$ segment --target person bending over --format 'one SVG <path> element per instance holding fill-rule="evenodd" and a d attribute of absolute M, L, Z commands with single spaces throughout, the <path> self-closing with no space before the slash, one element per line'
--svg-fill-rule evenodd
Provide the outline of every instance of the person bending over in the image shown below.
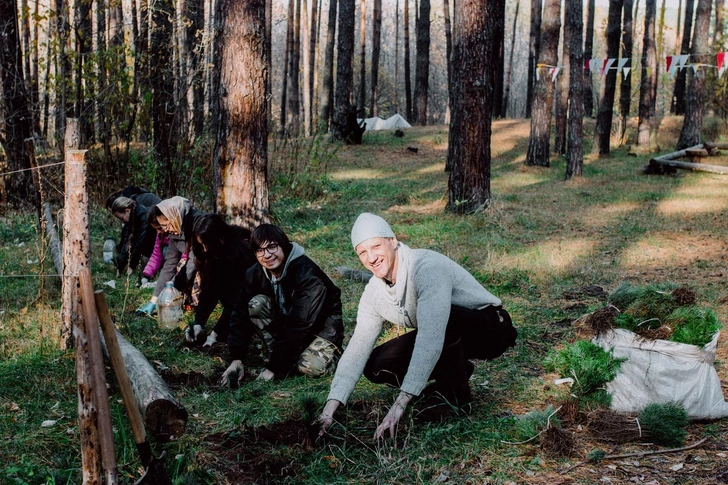
<path fill-rule="evenodd" d="M 412 249 L 398 240 L 387 222 L 375 214 L 363 213 L 357 218 L 351 233 L 352 244 L 363 266 L 373 273 L 360 299 L 355 330 L 337 368 L 324 409 L 319 418 L 322 436 L 333 422 L 334 414 L 341 404 L 346 404 L 362 374 L 372 382 L 388 384 L 401 389 L 395 402 L 376 429 L 375 438 L 380 438 L 387 430 L 393 438 L 398 424 L 412 398 L 421 394 L 445 398 L 450 404 L 460 406 L 472 400 L 468 380 L 475 366 L 467 359 L 493 359 L 515 344 L 517 333 L 506 310 L 502 308 L 501 300 L 489 292 L 465 269 L 442 254 L 427 249 Z M 401 328 L 412 330 L 375 347 L 385 322 L 390 322 Z M 426 389 L 429 380 L 435 381 Z"/>
<path fill-rule="evenodd" d="M 283 230 L 277 226 L 263 223 L 252 232 L 251 245 L 258 262 L 246 272 L 244 285 L 231 318 L 230 327 L 231 332 L 228 342 L 232 362 L 222 376 L 222 383 L 226 385 L 236 373 L 239 381 L 244 375 L 242 361 L 254 332 L 261 335 L 269 354 L 265 368 L 260 372 L 258 379 L 270 380 L 275 376 L 281 376 L 296 368 L 301 374 L 317 377 L 333 372 L 341 352 L 343 333 L 341 291 L 322 270 L 304 253 L 304 249 L 298 244 L 291 242 Z"/>
<path fill-rule="evenodd" d="M 117 269 L 121 272 L 125 270 L 130 275 L 137 267 L 142 256 L 149 258 L 153 254 L 156 238 L 156 231 L 148 225 L 147 219 L 149 208 L 142 204 L 130 198 L 119 196 L 113 201 L 109 210 L 123 224 L 122 233 L 122 240 L 118 247 L 119 252 L 115 262 Z"/>

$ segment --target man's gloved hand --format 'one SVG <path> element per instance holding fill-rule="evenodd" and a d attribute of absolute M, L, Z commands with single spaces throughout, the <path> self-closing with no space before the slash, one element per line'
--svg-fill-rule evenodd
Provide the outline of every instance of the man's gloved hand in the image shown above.
<path fill-rule="evenodd" d="M 238 374 L 238 381 L 242 380 L 244 376 L 244 368 L 241 360 L 234 360 L 223 374 L 221 380 L 221 385 L 228 385 L 231 378 Z"/>
<path fill-rule="evenodd" d="M 201 325 L 197 324 L 193 326 L 188 326 L 185 331 L 185 340 L 189 343 L 195 343 L 200 344 L 205 338 L 204 330 Z"/>
<path fill-rule="evenodd" d="M 203 347 L 210 347 L 214 345 L 217 341 L 217 335 L 215 331 L 213 331 L 208 335 L 207 339 L 203 345 Z"/>
<path fill-rule="evenodd" d="M 140 316 L 144 315 L 152 317 L 151 316 L 156 312 L 156 308 L 158 306 L 154 303 L 150 301 L 136 310 L 136 314 Z"/>

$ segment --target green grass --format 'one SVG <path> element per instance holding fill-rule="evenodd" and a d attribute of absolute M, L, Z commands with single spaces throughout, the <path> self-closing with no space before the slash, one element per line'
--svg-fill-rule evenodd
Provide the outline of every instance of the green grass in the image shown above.
<path fill-rule="evenodd" d="M 611 159 L 586 158 L 584 179 L 563 182 L 563 159 L 547 169 L 522 166 L 526 139 L 513 134 L 514 141 L 494 145 L 491 185 L 494 203 L 481 213 L 461 217 L 444 212 L 448 174 L 443 172 L 447 132 L 440 127 L 408 130 L 403 140 L 384 133 L 367 134 L 362 147 L 325 147 L 302 161 L 322 170 L 306 178 L 280 172 L 271 173 L 273 217 L 331 276 L 337 266 L 360 267 L 349 241 L 351 224 L 361 210 L 384 214 L 399 238 L 411 246 L 438 250 L 469 269 L 482 284 L 503 300 L 520 332 L 517 345 L 496 361 L 477 363 L 472 383 L 475 401 L 471 415 L 422 424 L 408 411 L 396 440 L 373 440 L 374 429 L 396 396 L 396 390 L 370 384 L 363 378 L 329 436 L 309 448 L 289 443 L 265 448 L 250 439 L 289 422 L 308 422 L 314 401 L 325 399 L 330 380 L 293 377 L 266 384 L 248 380 L 238 389 L 219 386 L 217 381 L 226 363 L 201 353 L 180 351 L 181 330 L 160 331 L 153 320 L 134 316 L 133 310 L 148 299 L 152 291 L 138 289 L 101 262 L 101 245 L 108 232 L 118 233 L 118 226 L 95 199 L 91 219 L 92 268 L 95 288 L 103 288 L 119 330 L 153 362 L 179 375 L 196 372 L 205 376 L 205 383 L 173 389 L 190 414 L 186 433 L 177 441 L 155 445 L 155 452 L 167 451 L 167 465 L 176 484 L 218 484 L 237 466 L 263 471 L 265 463 L 253 463 L 248 453 L 259 449 L 270 463 L 292 471 L 286 476 L 261 471 L 257 483 L 431 483 L 446 471 L 451 483 L 528 483 L 529 477 L 551 465 L 532 444 L 513 446 L 514 416 L 542 410 L 563 396 L 546 381 L 543 360 L 550 351 L 562 349 L 576 338 L 571 322 L 604 302 L 587 296 L 577 301 L 564 297 L 565 291 L 596 283 L 612 293 L 623 280 L 638 286 L 661 282 L 694 287 L 702 306 L 726 296 L 722 279 L 713 276 L 721 271 L 728 196 L 718 175 L 684 173 L 676 177 L 648 177 L 639 173 L 645 160 L 627 156 L 627 149 L 614 149 Z M 0 213 L 0 465 L 0 483 L 80 483 L 80 459 L 73 352 L 58 351 L 60 288 L 54 279 L 28 276 L 50 271 L 50 258 L 41 268 L 44 254 L 33 213 Z M 126 483 L 138 477 L 139 461 L 112 372 L 107 369 L 120 472 Z M 334 277 L 342 292 L 346 335 L 350 337 L 363 284 Z M 230 435 L 229 454 L 223 455 L 213 440 Z M 496 136 L 512 136 L 510 125 L 495 125 Z M 250 357 L 245 370 L 255 375 L 261 360 Z M 726 309 L 715 307 L 718 320 L 725 319 Z M 41 428 L 42 421 L 57 420 L 55 427 Z M 419 154 L 408 153 L 407 146 L 419 147 Z M 115 279 L 115 290 L 103 284 Z"/>

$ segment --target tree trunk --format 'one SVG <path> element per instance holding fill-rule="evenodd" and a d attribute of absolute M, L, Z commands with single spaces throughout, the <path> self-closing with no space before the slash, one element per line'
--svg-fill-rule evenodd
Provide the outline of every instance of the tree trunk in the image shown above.
<path fill-rule="evenodd" d="M 329 130 L 332 113 L 334 89 L 333 71 L 334 63 L 334 52 L 336 32 L 336 21 L 338 0 L 330 0 L 329 7 L 325 53 L 323 61 L 324 71 L 323 82 L 321 94 L 321 106 L 319 123 L 320 127 L 320 132 L 325 132 Z"/>
<path fill-rule="evenodd" d="M 502 15 L 504 0 L 458 0 L 455 7 L 455 24 L 456 38 L 453 68 L 453 79 L 458 86 L 454 89 L 461 92 L 453 102 L 453 117 L 459 118 L 454 150 L 457 159 L 453 161 L 449 181 L 449 198 L 447 210 L 458 213 L 471 213 L 487 207 L 491 202 L 490 183 L 491 151 L 491 121 L 494 101 L 493 92 L 495 83 L 498 43 L 497 37 L 503 28 L 504 19 Z"/>
<path fill-rule="evenodd" d="M 88 239 L 84 239 L 84 233 L 88 238 L 88 217 L 87 212 L 75 210 L 81 207 L 85 207 L 87 203 L 87 196 L 85 188 L 86 172 L 86 166 L 84 158 L 84 151 L 79 150 L 80 135 L 77 120 L 69 118 L 68 126 L 64 129 L 66 136 L 64 144 L 65 161 L 64 178 L 65 188 L 64 206 L 66 210 L 63 222 L 63 265 L 64 271 L 62 281 L 62 317 L 61 340 L 60 345 L 63 350 L 73 348 L 73 328 L 81 324 L 81 312 L 77 278 L 78 272 L 88 265 L 90 254 Z M 81 191 L 78 187 L 85 187 Z"/>
<path fill-rule="evenodd" d="M 81 125 L 82 141 L 94 141 L 93 126 L 92 120 L 86 105 L 86 98 L 93 99 L 95 96 L 93 83 L 85 79 L 84 70 L 84 65 L 90 57 L 92 50 L 91 0 L 78 0 L 75 4 L 76 16 L 75 20 L 76 36 L 76 55 L 75 92 L 74 117 L 78 119 Z"/>
<path fill-rule="evenodd" d="M 301 25 L 301 48 L 303 68 L 302 72 L 303 88 L 302 92 L 303 102 L 303 127 L 305 136 L 310 136 L 311 132 L 311 128 L 312 100 L 311 95 L 313 86 L 311 84 L 312 67 L 310 63 L 311 59 L 310 41 L 314 36 L 314 32 L 309 28 L 308 15 L 308 0 L 302 0 Z M 317 0 L 311 0 L 314 5 Z"/>
<path fill-rule="evenodd" d="M 348 138 L 347 125 L 347 114 L 352 108 L 353 82 L 353 57 L 355 33 L 355 0 L 339 0 L 338 23 L 337 59 L 336 80 L 334 99 L 334 124 L 335 128 L 333 139 L 343 141 Z"/>
<path fill-rule="evenodd" d="M 583 168 L 583 129 L 584 107 L 583 99 L 584 83 L 584 63 L 582 51 L 583 9 L 581 0 L 566 0 L 565 5 L 565 29 L 564 33 L 565 43 L 571 46 L 569 50 L 569 109 L 567 157 L 565 180 L 582 176 Z"/>
<path fill-rule="evenodd" d="M 183 89 L 180 93 L 180 109 L 185 105 L 188 112 L 184 114 L 189 120 L 181 126 L 186 127 L 186 131 L 183 135 L 188 144 L 194 143 L 195 139 L 202 134 L 204 127 L 203 96 L 204 96 L 200 65 L 201 61 L 200 57 L 201 53 L 198 47 L 204 28 L 204 6 L 202 0 L 185 0 L 181 5 L 182 27 L 179 31 L 182 37 L 180 54 L 181 76 L 180 83 Z"/>
<path fill-rule="evenodd" d="M 644 35 L 643 39 L 642 62 L 639 103 L 638 146 L 649 146 L 653 143 L 655 132 L 654 126 L 655 106 L 655 95 L 657 88 L 658 72 L 655 42 L 655 30 L 656 0 L 646 0 Z"/>
<path fill-rule="evenodd" d="M 630 111 L 631 97 L 631 82 L 633 75 L 631 68 L 632 66 L 631 60 L 633 47 L 633 20 L 632 16 L 633 0 L 624 0 L 623 10 L 622 51 L 621 57 L 628 59 L 623 68 L 630 68 L 630 72 L 626 76 L 622 69 L 622 81 L 620 87 L 620 111 L 621 121 L 620 126 L 621 130 L 620 137 L 620 144 L 623 145 L 627 143 L 626 136 L 627 125 Z"/>
<path fill-rule="evenodd" d="M 549 158 L 550 154 L 549 140 L 554 96 L 554 85 L 547 69 L 541 69 L 540 79 L 536 83 L 531 116 L 530 133 L 526 165 L 550 166 Z M 549 66 L 556 66 L 558 61 L 558 44 L 559 40 L 561 8 L 559 0 L 547 0 L 545 4 L 540 36 L 541 40 L 541 50 L 538 60 L 538 64 Z"/>
<path fill-rule="evenodd" d="M 281 106 L 280 125 L 280 135 L 284 136 L 288 134 L 287 128 L 288 116 L 288 82 L 290 75 L 293 44 L 295 9 L 295 5 L 292 0 L 288 2 L 288 8 L 286 32 L 286 38 L 282 80 Z"/>
<path fill-rule="evenodd" d="M 560 154 L 567 154 L 567 127 L 570 84 L 570 51 L 571 45 L 564 40 L 562 48 L 561 63 L 561 68 L 558 72 L 556 80 L 555 109 L 555 129 L 554 152 Z M 566 40 L 566 24 L 564 27 L 564 38 Z"/>
<path fill-rule="evenodd" d="M 243 3 L 236 0 L 220 0 L 219 5 L 219 56 L 221 82 L 220 117 L 215 156 L 216 210 L 232 223 L 251 228 L 270 220 L 267 179 L 267 149 L 268 127 L 265 93 L 268 73 L 265 55 L 265 0 L 249 0 Z"/>
<path fill-rule="evenodd" d="M 617 69 L 612 68 L 603 73 L 599 107 L 595 132 L 595 138 L 594 149 L 601 155 L 608 155 L 610 151 L 610 142 L 617 74 Z M 606 34 L 607 40 L 607 58 L 615 58 L 619 57 L 619 50 L 621 30 L 621 16 L 623 4 L 623 0 L 610 0 Z"/>
<path fill-rule="evenodd" d="M 590 60 L 593 55 L 594 27 L 595 19 L 595 0 L 587 0 L 587 20 L 583 55 L 585 60 Z M 594 96 L 592 88 L 592 78 L 590 69 L 585 66 L 584 79 L 584 93 L 583 91 L 585 116 L 592 118 L 594 115 Z"/>
<path fill-rule="evenodd" d="M 686 79 L 688 68 L 678 69 L 674 87 L 672 101 L 670 110 L 672 114 L 681 115 L 686 114 L 686 106 L 685 102 L 686 92 Z M 680 53 L 684 55 L 691 53 L 691 47 L 690 40 L 692 33 L 695 4 L 695 0 L 685 0 L 685 14 Z"/>
<path fill-rule="evenodd" d="M 403 15 L 404 31 L 404 65 L 405 99 L 405 107 L 406 117 L 409 122 L 413 122 L 412 98 L 411 81 L 411 67 L 410 44 L 410 35 L 409 4 L 410 0 L 404 0 L 404 11 Z"/>
<path fill-rule="evenodd" d="M 527 94 L 526 117 L 531 117 L 532 113 L 533 100 L 535 88 L 535 74 L 537 62 L 540 56 L 541 34 L 542 10 L 542 0 L 531 0 L 530 40 L 529 43 L 529 58 L 528 71 Z"/>
<path fill-rule="evenodd" d="M 429 82 L 429 78 L 430 56 L 429 52 L 430 46 L 430 0 L 421 0 L 419 14 L 417 22 L 417 42 L 416 65 L 415 88 L 415 117 L 414 121 L 421 126 L 425 126 L 429 123 L 427 117 Z"/>
<path fill-rule="evenodd" d="M 48 241 L 48 245 L 56 271 L 59 276 L 63 276 L 63 255 L 62 246 L 58 235 L 58 231 L 54 221 L 51 207 L 48 202 L 43 202 L 43 231 Z"/>
<path fill-rule="evenodd" d="M 371 81 L 370 86 L 369 112 L 372 117 L 378 116 L 378 85 L 379 65 L 381 46 L 382 7 L 382 0 L 374 0 L 372 18 L 372 56 L 370 70 Z"/>
<path fill-rule="evenodd" d="M 319 0 L 312 0 L 312 6 L 310 26 L 309 55 L 309 96 L 311 105 L 310 108 L 310 129 L 308 133 L 310 136 L 316 124 L 315 120 L 317 112 L 316 98 L 317 88 L 318 59 L 317 52 L 317 45 L 320 31 L 320 19 Z"/>
<path fill-rule="evenodd" d="M 493 26 L 494 30 L 493 34 L 493 41 L 496 42 L 495 51 L 494 67 L 496 74 L 494 78 L 492 112 L 494 118 L 505 118 L 505 112 L 503 111 L 504 79 L 504 47 L 505 25 L 505 20 Z M 497 19 L 505 19 L 505 1 L 496 1 L 492 6 L 503 9 L 500 12 L 491 12 Z"/>
<path fill-rule="evenodd" d="M 290 0 L 295 6 L 295 15 L 293 18 L 293 35 L 289 62 L 288 95 L 288 120 L 289 130 L 292 135 L 298 137 L 300 130 L 300 85 L 299 81 L 300 59 L 300 50 L 301 0 Z"/>
<path fill-rule="evenodd" d="M 688 69 L 689 77 L 685 108 L 684 121 L 679 141 L 676 146 L 677 150 L 699 144 L 701 140 L 706 83 L 706 76 L 705 67 L 701 66 L 698 70 Z M 710 43 L 709 34 L 711 11 L 712 4 L 711 0 L 698 0 L 694 31 L 690 53 L 693 63 L 702 63 L 706 64 L 710 57 Z"/>
<path fill-rule="evenodd" d="M 504 93 L 502 111 L 505 117 L 507 117 L 508 104 L 510 95 L 512 74 L 513 70 L 513 62 L 515 47 L 517 26 L 520 4 L 520 0 L 516 0 L 515 12 L 513 20 L 513 29 L 511 39 L 511 49 L 510 51 L 504 89 Z"/>
<path fill-rule="evenodd" d="M 724 17 L 723 19 L 724 12 L 725 0 L 715 0 L 715 17 L 713 33 L 712 45 L 719 46 L 724 34 Z"/>
<path fill-rule="evenodd" d="M 105 165 L 110 168 L 112 164 L 111 152 L 110 135 L 109 111 L 106 96 L 97 96 L 94 102 L 96 117 L 96 126 L 95 130 L 97 142 L 103 145 Z M 97 53 L 101 52 L 108 53 L 110 49 L 106 39 L 106 10 L 103 5 L 103 2 L 97 2 L 96 11 L 96 43 L 95 50 Z M 99 93 L 107 93 L 107 72 L 105 59 L 105 55 L 99 55 L 97 63 L 97 84 Z M 117 169 L 115 176 L 122 177 Z M 114 12 L 115 8 L 110 10 Z"/>
<path fill-rule="evenodd" d="M 67 44 L 69 35 L 68 14 L 66 3 L 64 0 L 55 0 L 55 10 L 57 42 L 58 46 L 56 52 L 56 71 L 55 76 L 56 98 L 55 121 L 56 137 L 59 141 L 58 145 L 63 147 L 64 132 L 66 125 L 66 117 L 72 114 L 68 106 L 68 95 L 70 83 L 70 77 L 71 69 L 69 57 L 67 54 Z"/>
<path fill-rule="evenodd" d="M 33 180 L 31 172 L 31 156 L 27 151 L 25 140 L 32 136 L 32 118 L 24 81 L 16 5 L 15 1 L 0 1 L 0 80 L 2 84 L 2 90 L 4 109 L 4 133 L 1 139 L 6 156 L 9 174 L 6 179 L 6 192 L 18 202 L 30 201 L 35 206 L 37 194 L 33 186 Z"/>
<path fill-rule="evenodd" d="M 366 118 L 366 0 L 360 0 L 360 66 L 359 86 L 357 106 L 358 117 Z"/>

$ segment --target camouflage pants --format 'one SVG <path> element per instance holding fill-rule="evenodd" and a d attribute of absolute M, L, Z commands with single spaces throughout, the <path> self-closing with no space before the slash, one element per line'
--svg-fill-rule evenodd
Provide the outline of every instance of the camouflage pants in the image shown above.
<path fill-rule="evenodd" d="M 327 340 L 317 336 L 300 356 L 297 363 L 297 368 L 300 373 L 312 377 L 318 377 L 328 374 L 333 374 L 340 356 L 340 350 L 333 344 Z M 251 321 L 255 327 L 263 344 L 266 361 L 270 356 L 274 339 L 270 331 L 273 318 L 272 301 L 267 295 L 256 295 L 248 302 L 248 308 Z"/>

